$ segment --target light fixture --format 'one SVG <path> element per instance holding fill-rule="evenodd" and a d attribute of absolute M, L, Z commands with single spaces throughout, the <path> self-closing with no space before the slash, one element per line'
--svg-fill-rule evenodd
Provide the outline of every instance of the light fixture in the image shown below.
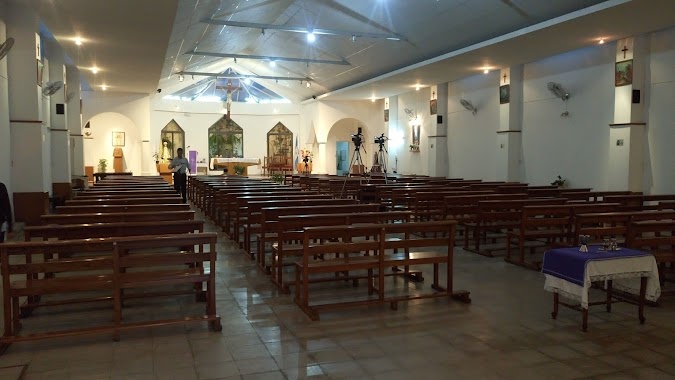
<path fill-rule="evenodd" d="M 183 82 L 184 81 L 184 77 L 181 73 L 178 78 L 179 82 Z"/>
<path fill-rule="evenodd" d="M 81 37 L 77 36 L 79 37 L 76 37 L 74 41 L 77 46 L 81 46 L 82 45 L 82 41 Z"/>
<path fill-rule="evenodd" d="M 488 69 L 484 69 L 483 73 L 486 74 L 490 73 L 489 72 L 489 70 Z"/>
<path fill-rule="evenodd" d="M 261 29 L 261 32 L 264 37 L 265 34 L 265 29 Z"/>
<path fill-rule="evenodd" d="M 309 88 L 311 87 L 311 82 L 307 81 L 306 83 L 306 87 Z"/>
<path fill-rule="evenodd" d="M 371 98 L 371 102 L 375 102 L 376 100 L 375 96 L 373 95 Z"/>
<path fill-rule="evenodd" d="M 102 91 L 106 91 L 108 87 L 106 86 L 108 85 L 103 84 L 102 86 L 101 84 L 101 89 Z"/>
<path fill-rule="evenodd" d="M 251 80 L 250 78 L 245 78 L 244 81 L 245 84 L 250 85 L 252 81 Z"/>
<path fill-rule="evenodd" d="M 352 35 L 352 42 L 355 42 L 356 38 L 356 36 L 354 35 Z"/>
<path fill-rule="evenodd" d="M 604 44 L 605 43 L 604 38 L 600 38 L 599 43 L 600 44 Z"/>
<path fill-rule="evenodd" d="M 276 61 L 274 60 L 270 60 L 270 66 L 272 67 L 276 67 Z"/>
<path fill-rule="evenodd" d="M 415 87 L 416 91 L 419 91 L 421 87 L 418 83 Z"/>
<path fill-rule="evenodd" d="M 316 35 L 312 32 L 310 31 L 307 35 L 307 41 L 311 43 L 315 42 L 316 40 Z"/>
<path fill-rule="evenodd" d="M 235 56 L 234 61 L 235 65 L 237 63 L 237 59 Z"/>
<path fill-rule="evenodd" d="M 93 74 L 97 74 L 99 70 L 98 67 L 94 66 L 91 69 L 91 70 Z"/>

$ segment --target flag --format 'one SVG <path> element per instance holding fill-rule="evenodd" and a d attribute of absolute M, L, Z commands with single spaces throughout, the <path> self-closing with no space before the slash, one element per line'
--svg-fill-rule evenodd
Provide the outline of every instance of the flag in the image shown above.
<path fill-rule="evenodd" d="M 297 168 L 300 161 L 300 156 L 299 141 L 298 137 L 296 134 L 295 149 L 295 154 L 296 152 L 295 161 L 295 168 Z"/>

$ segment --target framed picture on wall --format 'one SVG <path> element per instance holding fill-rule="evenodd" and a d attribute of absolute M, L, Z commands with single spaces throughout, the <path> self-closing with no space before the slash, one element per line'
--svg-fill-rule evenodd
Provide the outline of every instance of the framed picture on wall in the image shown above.
<path fill-rule="evenodd" d="M 420 144 L 420 132 L 421 126 L 419 125 L 413 125 L 412 128 L 412 144 L 415 145 L 419 146 Z"/>
<path fill-rule="evenodd" d="M 44 65 L 42 61 L 41 60 L 37 60 L 37 85 L 41 87 L 42 87 L 43 81 L 43 73 Z"/>
<path fill-rule="evenodd" d="M 633 74 L 633 59 L 629 60 L 623 61 L 615 63 L 615 87 L 623 86 L 632 84 Z"/>
<path fill-rule="evenodd" d="M 389 121 L 389 109 L 385 109 L 384 112 L 384 121 L 387 122 Z"/>
<path fill-rule="evenodd" d="M 112 145 L 116 147 L 121 147 L 125 146 L 125 133 L 123 132 L 112 132 L 112 141 L 113 141 Z"/>
<path fill-rule="evenodd" d="M 508 83 L 507 85 L 503 85 L 499 87 L 499 90 L 500 104 L 506 104 L 510 102 L 510 86 Z"/>
<path fill-rule="evenodd" d="M 437 114 L 437 99 L 434 99 L 430 100 L 430 114 L 433 115 Z"/>

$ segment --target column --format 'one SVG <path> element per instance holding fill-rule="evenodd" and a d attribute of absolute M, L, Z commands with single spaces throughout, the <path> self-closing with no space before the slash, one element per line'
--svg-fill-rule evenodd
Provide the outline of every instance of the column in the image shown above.
<path fill-rule="evenodd" d="M 614 121 L 610 124 L 609 159 L 609 171 L 608 186 L 609 190 L 620 190 L 643 191 L 643 171 L 644 163 L 643 152 L 646 136 L 646 129 L 643 91 L 645 82 L 648 52 L 648 42 L 646 36 L 641 36 L 616 41 L 615 76 Z"/>
<path fill-rule="evenodd" d="M 71 178 L 70 145 L 69 132 L 66 123 L 67 115 L 66 98 L 67 84 L 64 87 L 55 93 L 48 97 L 51 140 L 51 163 L 52 193 L 55 198 L 63 200 L 70 198 L 71 192 Z M 65 84 L 67 81 L 66 70 L 64 64 L 64 53 L 55 39 L 47 39 L 43 42 L 45 50 L 45 54 L 49 61 L 49 81 L 52 83 L 59 81 Z"/>
<path fill-rule="evenodd" d="M 399 169 L 398 165 L 398 161 L 401 156 L 402 149 L 404 141 L 404 133 L 400 124 L 398 114 L 398 96 L 393 96 L 385 99 L 385 107 L 388 111 L 388 120 L 385 124 L 385 129 L 389 138 L 388 144 L 387 144 L 389 153 L 388 158 L 388 173 L 398 173 Z"/>
<path fill-rule="evenodd" d="M 84 163 L 84 137 L 82 133 L 81 104 L 80 72 L 76 66 L 72 65 L 66 65 L 66 77 L 68 81 L 67 105 L 68 111 L 66 119 L 66 124 L 69 131 L 70 139 L 71 175 L 75 177 L 81 177 L 85 176 Z"/>
<path fill-rule="evenodd" d="M 155 163 L 152 159 L 152 152 L 150 146 L 150 140 L 144 139 L 141 146 L 142 162 L 142 175 L 146 176 L 149 175 L 156 174 L 157 172 Z M 191 174 L 196 174 L 195 172 Z"/>
<path fill-rule="evenodd" d="M 0 182 L 5 184 L 10 195 L 12 194 L 11 173 L 11 166 L 7 163 L 11 162 L 10 128 L 9 107 L 8 101 L 7 58 L 0 60 L 0 162 L 6 163 L 0 166 Z M 5 30 L 5 24 L 2 20 L 7 19 L 7 15 L 5 3 L 0 1 L 0 41 L 4 42 L 7 37 Z"/>
<path fill-rule="evenodd" d="M 448 84 L 444 83 L 436 86 L 431 86 L 430 97 L 430 108 L 436 108 L 436 114 L 431 115 L 431 130 L 429 133 L 429 176 L 436 176 L 445 177 L 449 176 L 449 158 L 447 128 L 447 122 Z"/>
<path fill-rule="evenodd" d="M 39 38 L 37 34 L 38 28 L 38 15 L 24 3 L 13 2 L 8 5 L 7 34 L 15 38 L 14 48 L 6 58 L 8 73 L 8 88 L 11 95 L 9 105 L 11 152 L 11 169 L 14 207 L 16 221 L 39 225 L 41 215 L 48 211 L 49 185 L 44 183 L 45 173 L 52 168 L 44 165 L 49 163 L 47 140 L 48 131 L 42 120 L 42 110 L 41 88 L 37 83 L 39 75 L 38 68 L 38 59 L 42 58 Z"/>
<path fill-rule="evenodd" d="M 516 182 L 521 180 L 522 119 L 523 95 L 523 66 L 519 65 L 512 67 L 502 69 L 500 73 L 499 93 L 500 97 L 500 118 L 498 134 L 498 163 L 496 179 L 511 182 Z"/>
<path fill-rule="evenodd" d="M 327 172 L 326 164 L 327 150 L 326 152 L 327 142 L 325 141 L 319 141 L 318 144 L 319 153 L 318 156 L 319 157 L 318 164 L 315 160 L 313 163 L 313 170 L 316 166 L 316 174 L 326 174 Z"/>

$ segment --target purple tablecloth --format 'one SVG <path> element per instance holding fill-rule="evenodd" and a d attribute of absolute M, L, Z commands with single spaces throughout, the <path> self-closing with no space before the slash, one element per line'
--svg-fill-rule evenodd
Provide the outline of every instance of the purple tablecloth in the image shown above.
<path fill-rule="evenodd" d="M 588 246 L 588 252 L 580 252 L 579 247 L 554 249 L 545 251 L 542 268 L 542 272 L 571 282 L 580 286 L 584 286 L 584 282 L 586 266 L 589 261 L 598 260 L 606 260 L 619 259 L 629 257 L 636 257 L 647 256 L 650 254 L 643 252 L 625 248 L 615 251 L 599 251 L 600 246 Z"/>

